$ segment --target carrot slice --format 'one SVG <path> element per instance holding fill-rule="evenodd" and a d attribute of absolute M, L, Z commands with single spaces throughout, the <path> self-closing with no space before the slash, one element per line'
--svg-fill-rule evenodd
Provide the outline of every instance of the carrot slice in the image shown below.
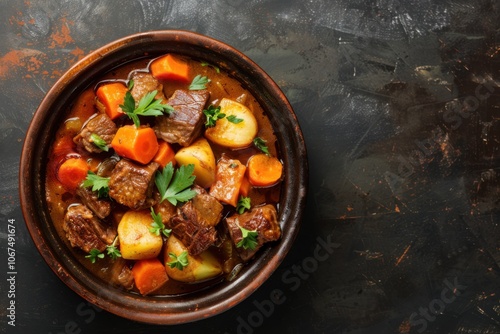
<path fill-rule="evenodd" d="M 59 181 L 63 184 L 63 186 L 69 190 L 75 190 L 82 181 L 86 178 L 89 168 L 86 161 L 81 158 L 71 158 L 66 160 L 60 165 L 57 173 L 57 177 Z"/>
<path fill-rule="evenodd" d="M 99 101 L 104 107 L 106 114 L 113 120 L 124 114 L 120 106 L 124 103 L 124 98 L 126 93 L 128 89 L 123 83 L 119 82 L 115 82 L 111 83 L 100 85 L 96 92 L 97 97 Z"/>
<path fill-rule="evenodd" d="M 250 157 L 247 163 L 248 175 L 249 182 L 253 185 L 262 187 L 271 186 L 277 183 L 281 179 L 283 166 L 279 160 L 275 157 L 264 154 L 259 153 Z"/>
<path fill-rule="evenodd" d="M 158 143 L 157 138 L 153 129 L 149 127 L 140 127 L 138 128 L 134 125 L 126 125 L 119 128 L 114 137 L 111 143 L 111 146 L 118 155 L 131 159 L 143 164 L 146 164 L 150 162 L 156 154 L 158 150 Z"/>
<path fill-rule="evenodd" d="M 135 285 L 143 296 L 153 292 L 165 284 L 168 280 L 166 270 L 161 261 L 156 258 L 147 259 L 141 260 L 136 261 L 132 269 L 132 274 L 134 278 Z"/>
<path fill-rule="evenodd" d="M 168 54 L 153 61 L 150 66 L 150 70 L 153 76 L 158 79 L 163 80 L 171 80 L 185 82 L 185 83 L 189 82 L 189 67 L 187 62 L 181 59 L 170 54 Z"/>
<path fill-rule="evenodd" d="M 169 143 L 166 142 L 162 140 L 159 143 L 158 150 L 153 160 L 154 161 L 161 165 L 162 168 L 166 166 L 171 161 L 174 166 L 175 164 L 175 152 Z"/>
<path fill-rule="evenodd" d="M 242 164 L 239 160 L 229 159 L 224 156 L 217 162 L 215 179 L 210 188 L 209 194 L 220 201 L 236 207 L 240 190 L 241 184 L 245 174 L 246 166 Z"/>

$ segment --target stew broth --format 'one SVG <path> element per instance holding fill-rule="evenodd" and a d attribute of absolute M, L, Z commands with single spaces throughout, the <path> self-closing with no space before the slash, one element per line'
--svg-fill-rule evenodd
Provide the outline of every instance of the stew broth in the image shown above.
<path fill-rule="evenodd" d="M 132 71 L 148 72 L 151 59 L 142 59 L 124 65 L 105 74 L 91 86 L 81 93 L 68 110 L 66 119 L 62 121 L 50 149 L 46 177 L 46 197 L 51 217 L 58 234 L 81 264 L 105 282 L 111 282 L 116 274 L 113 268 L 124 261 L 131 267 L 134 261 L 121 259 L 113 260 L 107 256 L 92 263 L 82 250 L 71 246 L 63 227 L 66 212 L 69 206 L 81 202 L 75 191 L 68 189 L 58 179 L 58 169 L 65 160 L 72 157 L 80 157 L 86 160 L 90 170 L 96 170 L 107 159 L 112 156 L 114 152 L 90 153 L 74 143 L 73 139 L 92 115 L 97 114 L 96 103 L 96 88 L 104 82 L 114 81 L 127 82 Z M 189 66 L 191 79 L 197 74 L 208 77 L 210 81 L 207 86 L 210 95 L 207 105 L 216 105 L 224 98 L 239 101 L 251 110 L 257 121 L 258 127 L 257 136 L 265 140 L 271 156 L 279 157 L 279 152 L 271 124 L 264 111 L 255 98 L 234 78 L 212 66 L 194 59 L 181 57 Z M 153 295 L 170 295 L 181 294 L 205 288 L 227 278 L 236 264 L 245 262 L 236 256 L 223 270 L 223 274 L 204 282 L 184 283 L 171 279 L 159 289 Z M 280 183 L 270 187 L 251 187 L 249 194 L 253 208 L 265 204 L 277 205 L 280 194 Z M 250 157 L 260 152 L 255 146 L 239 149 L 232 149 L 209 142 L 217 162 L 223 155 L 239 160 L 245 166 Z M 130 209 L 114 204 L 112 213 L 103 220 L 115 229 L 123 214 Z M 187 84 L 173 81 L 160 80 L 165 97 L 169 97 L 178 89 L 186 89 Z M 208 249 L 216 255 L 222 264 L 228 260 L 217 242 Z M 223 218 L 235 213 L 235 208 L 229 205 L 224 205 Z M 141 118 L 141 124 L 155 125 L 155 117 Z M 131 124 L 130 120 L 124 117 L 117 124 Z M 228 232 L 219 227 L 218 232 L 219 236 Z M 179 145 L 173 144 L 175 150 L 181 149 Z M 163 261 L 163 250 L 158 257 Z M 135 286 L 131 291 L 139 293 Z"/>

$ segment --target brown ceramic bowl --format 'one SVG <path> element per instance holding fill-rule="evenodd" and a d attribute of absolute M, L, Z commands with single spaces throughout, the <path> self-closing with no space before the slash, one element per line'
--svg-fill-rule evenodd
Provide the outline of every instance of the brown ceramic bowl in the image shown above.
<path fill-rule="evenodd" d="M 237 50 L 219 41 L 195 33 L 183 31 L 155 31 L 132 35 L 113 42 L 91 53 L 68 70 L 54 85 L 40 104 L 28 129 L 23 148 L 20 165 L 20 194 L 22 209 L 27 227 L 38 250 L 55 274 L 68 286 L 83 298 L 105 310 L 126 318 L 148 323 L 165 324 L 174 324 L 194 321 L 220 313 L 236 305 L 247 297 L 268 279 L 284 258 L 291 247 L 297 235 L 305 202 L 307 179 L 307 159 L 304 141 L 295 114 L 285 96 L 271 78 L 256 64 Z M 233 281 L 221 283 L 204 290 L 178 296 L 163 297 L 143 296 L 123 291 L 105 283 L 85 269 L 68 250 L 54 228 L 46 205 L 44 184 L 48 151 L 57 128 L 70 102 L 95 80 L 111 69 L 131 60 L 163 54 L 173 52 L 204 60 L 218 66 L 238 79 L 259 101 L 270 119 L 282 151 L 285 178 L 279 205 L 279 220 L 282 230 L 281 240 L 259 251 L 258 256 L 251 261 Z"/>

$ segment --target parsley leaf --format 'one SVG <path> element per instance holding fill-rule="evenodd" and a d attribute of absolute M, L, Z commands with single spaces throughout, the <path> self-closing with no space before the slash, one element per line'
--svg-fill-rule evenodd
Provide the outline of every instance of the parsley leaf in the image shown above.
<path fill-rule="evenodd" d="M 85 187 L 92 187 L 92 191 L 97 191 L 98 193 L 98 198 L 108 197 L 109 187 L 108 185 L 110 177 L 102 177 L 97 175 L 91 171 L 88 171 L 85 179 L 83 183 L 84 188 Z"/>
<path fill-rule="evenodd" d="M 169 258 L 170 256 L 173 260 L 167 263 L 167 265 L 171 268 L 176 268 L 180 270 L 183 270 L 188 264 L 188 256 L 187 258 L 188 253 L 187 251 L 183 251 L 180 255 L 177 256 L 177 255 L 171 252 L 169 254 Z"/>
<path fill-rule="evenodd" d="M 107 245 L 106 248 L 107 255 L 111 257 L 114 260 L 118 259 L 117 258 L 122 256 L 120 250 L 116 247 L 116 243 L 118 239 L 118 237 L 116 237 L 111 245 Z M 105 254 L 95 248 L 94 248 L 90 250 L 89 254 L 85 256 L 85 258 L 89 258 L 91 262 L 91 263 L 95 263 L 98 259 L 103 259 L 105 256 Z"/>
<path fill-rule="evenodd" d="M 244 121 L 242 120 L 244 119 L 239 118 L 234 115 L 230 115 L 226 117 L 228 121 L 232 123 L 237 124 Z"/>
<path fill-rule="evenodd" d="M 267 145 L 266 146 L 267 141 L 259 137 L 255 137 L 253 140 L 253 144 L 261 151 L 265 154 L 269 156 L 270 154 Z"/>
<path fill-rule="evenodd" d="M 160 213 L 156 214 L 151 206 L 151 215 L 153 219 L 153 221 L 151 224 L 150 232 L 158 236 L 159 236 L 161 232 L 165 237 L 169 237 L 172 230 L 170 229 L 165 228 L 165 226 L 162 221 L 162 217 Z"/>
<path fill-rule="evenodd" d="M 100 259 L 104 258 L 105 255 L 99 251 L 100 250 L 93 248 L 95 249 L 91 249 L 88 255 L 85 256 L 85 258 L 89 258 L 91 262 L 91 263 L 95 263 L 100 257 Z"/>
<path fill-rule="evenodd" d="M 189 90 L 200 90 L 205 89 L 207 88 L 207 84 L 211 81 L 206 76 L 202 76 L 198 74 L 195 77 L 192 81 L 189 87 Z"/>
<path fill-rule="evenodd" d="M 258 244 L 257 240 L 256 239 L 258 235 L 258 234 L 255 230 L 253 231 L 248 230 L 240 226 L 239 227 L 242 233 L 242 238 L 236 245 L 238 248 L 243 247 L 243 249 L 247 249 L 254 250 Z"/>
<path fill-rule="evenodd" d="M 162 171 L 158 171 L 155 176 L 155 183 L 161 196 L 161 202 L 167 199 L 172 205 L 177 205 L 177 202 L 185 202 L 193 198 L 196 194 L 196 192 L 190 188 L 194 184 L 195 177 L 193 174 L 194 168 L 194 164 L 183 165 L 175 171 L 171 162 L 165 166 Z"/>
<path fill-rule="evenodd" d="M 116 236 L 112 244 L 107 246 L 106 248 L 107 254 L 108 255 L 114 260 L 118 259 L 117 258 L 122 256 L 120 251 L 116 246 L 116 241 L 119 239 Z"/>
<path fill-rule="evenodd" d="M 236 210 L 239 214 L 242 214 L 245 210 L 249 210 L 251 207 L 251 201 L 250 197 L 248 197 L 240 196 L 240 197 L 237 203 Z"/>
<path fill-rule="evenodd" d="M 201 66 L 209 66 L 213 68 L 217 73 L 220 73 L 220 71 L 219 67 L 209 64 L 208 62 L 203 61 L 199 64 L 201 64 Z"/>
<path fill-rule="evenodd" d="M 206 118 L 205 127 L 209 128 L 210 127 L 214 127 L 216 123 L 217 120 L 220 119 L 224 118 L 226 116 L 224 113 L 220 113 L 221 106 L 216 107 L 212 105 L 211 105 L 207 108 L 209 109 L 204 109 L 203 112 L 205 114 Z"/>
<path fill-rule="evenodd" d="M 146 95 L 142 97 L 136 108 L 135 101 L 129 89 L 129 91 L 126 92 L 124 100 L 124 104 L 120 106 L 127 115 L 134 123 L 137 128 L 140 126 L 140 121 L 138 116 L 159 116 L 165 113 L 169 114 L 174 111 L 173 107 L 167 104 L 162 104 L 160 99 L 154 99 L 158 92 L 155 90 L 146 94 Z"/>
<path fill-rule="evenodd" d="M 90 136 L 91 141 L 92 139 L 93 144 L 103 151 L 108 152 L 109 150 L 109 148 L 107 142 L 98 135 L 96 133 L 92 133 Z"/>

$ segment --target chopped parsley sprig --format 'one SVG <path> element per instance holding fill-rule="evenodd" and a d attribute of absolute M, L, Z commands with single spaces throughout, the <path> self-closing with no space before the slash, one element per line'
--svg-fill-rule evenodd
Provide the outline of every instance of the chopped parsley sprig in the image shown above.
<path fill-rule="evenodd" d="M 255 137 L 253 140 L 253 145 L 265 154 L 269 156 L 270 155 L 269 150 L 267 145 L 267 141 L 260 137 Z"/>
<path fill-rule="evenodd" d="M 239 214 L 245 213 L 244 212 L 245 210 L 249 210 L 251 207 L 251 201 L 250 197 L 248 197 L 240 196 L 240 197 L 237 203 L 236 210 Z"/>
<path fill-rule="evenodd" d="M 173 107 L 167 104 L 163 104 L 161 100 L 155 98 L 158 92 L 157 90 L 150 92 L 143 96 L 136 107 L 136 103 L 129 89 L 125 95 L 124 104 L 119 106 L 125 113 L 134 123 L 137 128 L 140 126 L 139 116 L 159 116 L 165 114 L 163 113 L 169 114 L 174 111 Z"/>
<path fill-rule="evenodd" d="M 243 122 L 243 119 L 236 117 L 238 116 L 232 115 L 230 115 L 226 117 L 227 120 L 232 123 L 237 124 Z"/>
<path fill-rule="evenodd" d="M 193 164 L 179 166 L 181 167 L 175 170 L 171 162 L 165 166 L 161 172 L 159 170 L 155 175 L 155 183 L 161 196 L 161 202 L 168 200 L 171 204 L 175 205 L 179 202 L 185 202 L 191 199 L 196 195 L 195 191 L 191 189 L 195 179 L 193 174 L 194 168 Z"/>
<path fill-rule="evenodd" d="M 90 138 L 95 146 L 96 146 L 103 151 L 107 152 L 109 151 L 109 147 L 106 141 L 96 133 L 92 133 L 90 136 Z"/>
<path fill-rule="evenodd" d="M 191 83 L 189 87 L 189 90 L 202 90 L 207 88 L 207 85 L 210 81 L 211 80 L 207 77 L 199 74 L 195 76 Z"/>
<path fill-rule="evenodd" d="M 177 256 L 176 254 L 171 252 L 169 253 L 169 257 L 172 258 L 172 261 L 166 263 L 171 268 L 176 268 L 182 271 L 188 264 L 188 256 L 187 258 L 188 253 L 187 251 L 183 251 L 180 255 Z"/>
<path fill-rule="evenodd" d="M 209 128 L 210 127 L 214 127 L 216 123 L 217 120 L 224 118 L 226 114 L 220 112 L 221 107 L 220 106 L 216 107 L 213 105 L 209 105 L 208 109 L 204 109 L 203 112 L 205 114 L 206 118 L 205 127 Z"/>
<path fill-rule="evenodd" d="M 205 127 L 207 128 L 214 127 L 216 124 L 217 120 L 225 118 L 230 122 L 236 124 L 243 122 L 244 120 L 234 115 L 230 115 L 226 117 L 226 113 L 221 113 L 221 107 L 219 106 L 215 107 L 214 105 L 210 105 L 208 108 L 203 110 L 204 115 L 205 114 L 206 118 Z"/>
<path fill-rule="evenodd" d="M 88 171 L 85 179 L 83 183 L 84 188 L 85 187 L 91 187 L 91 191 L 96 191 L 98 194 L 98 198 L 101 198 L 108 197 L 109 187 L 109 177 L 104 177 L 97 175 L 91 171 Z"/>
<path fill-rule="evenodd" d="M 151 224 L 150 232 L 158 236 L 161 234 L 168 238 L 173 230 L 164 227 L 166 226 L 163 224 L 162 217 L 160 213 L 156 214 L 154 211 L 153 207 L 151 207 L 151 215 L 153 219 L 153 221 Z"/>
<path fill-rule="evenodd" d="M 122 256 L 120 251 L 117 246 L 116 248 L 116 243 L 118 239 L 118 235 L 114 240 L 112 244 L 106 246 L 106 251 L 107 255 L 111 257 L 114 260 L 118 259 L 117 258 Z M 94 248 L 90 250 L 89 254 L 85 256 L 85 258 L 89 258 L 91 262 L 91 263 L 95 263 L 98 259 L 103 259 L 106 255 L 99 250 L 95 248 Z"/>
<path fill-rule="evenodd" d="M 240 229 L 242 233 L 242 239 L 238 242 L 236 246 L 239 248 L 243 247 L 243 249 L 247 249 L 254 250 L 257 246 L 258 245 L 257 238 L 258 234 L 257 231 L 251 231 L 239 226 Z"/>

